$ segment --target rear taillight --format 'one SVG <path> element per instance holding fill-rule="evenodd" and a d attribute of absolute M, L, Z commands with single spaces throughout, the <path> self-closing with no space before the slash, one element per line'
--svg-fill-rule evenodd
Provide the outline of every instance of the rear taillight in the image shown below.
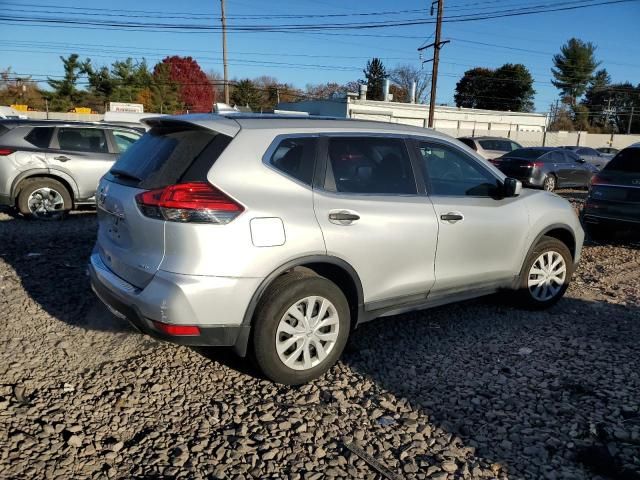
<path fill-rule="evenodd" d="M 531 168 L 537 168 L 535 167 L 542 168 L 544 164 L 543 162 L 542 162 L 530 162 L 528 166 Z"/>
<path fill-rule="evenodd" d="M 2 148 L 0 148 L 0 156 L 7 156 L 12 154 L 16 151 L 14 149 Z"/>
<path fill-rule="evenodd" d="M 206 182 L 192 182 L 173 185 L 140 193 L 136 197 L 136 201 L 140 210 L 145 216 L 170 221 L 188 223 L 200 223 L 227 224 L 245 210 L 241 205 L 213 186 Z"/>
<path fill-rule="evenodd" d="M 597 174 L 593 176 L 591 180 L 591 185 L 602 185 L 610 183 L 610 182 L 599 175 L 597 175 Z"/>

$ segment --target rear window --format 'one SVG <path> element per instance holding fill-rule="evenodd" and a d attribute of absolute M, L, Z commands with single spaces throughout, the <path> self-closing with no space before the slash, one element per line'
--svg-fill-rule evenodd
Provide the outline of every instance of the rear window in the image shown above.
<path fill-rule="evenodd" d="M 41 148 L 45 148 L 49 147 L 51 139 L 54 129 L 53 127 L 35 127 L 24 137 L 26 141 L 35 146 Z"/>
<path fill-rule="evenodd" d="M 480 140 L 479 142 L 482 148 L 486 150 L 493 150 L 497 151 L 508 152 L 512 151 L 512 142 L 504 140 L 498 140 L 492 139 L 490 140 Z"/>
<path fill-rule="evenodd" d="M 606 164 L 603 170 L 610 171 L 618 171 L 632 173 L 640 173 L 640 148 L 628 148 L 619 152 L 610 162 Z"/>
<path fill-rule="evenodd" d="M 548 153 L 548 150 L 537 149 L 518 149 L 513 151 L 509 153 L 508 157 L 512 158 L 531 159 L 536 159 L 545 154 Z"/>
<path fill-rule="evenodd" d="M 110 170 L 111 175 L 124 181 L 128 184 L 135 183 L 138 187 L 148 189 L 159 188 L 184 181 L 193 181 L 204 180 L 208 171 L 232 138 L 208 129 L 199 128 L 189 125 L 169 125 L 167 126 L 156 126 L 131 145 Z"/>

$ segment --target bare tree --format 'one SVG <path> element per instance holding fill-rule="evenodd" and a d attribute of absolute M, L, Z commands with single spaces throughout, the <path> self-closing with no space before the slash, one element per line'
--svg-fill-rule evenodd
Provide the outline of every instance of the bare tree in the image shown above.
<path fill-rule="evenodd" d="M 389 77 L 392 82 L 408 93 L 407 97 L 410 97 L 411 87 L 413 82 L 416 81 L 416 103 L 424 103 L 426 100 L 428 88 L 430 85 L 431 78 L 426 70 L 422 70 L 409 64 L 404 65 L 400 65 L 391 70 Z"/>

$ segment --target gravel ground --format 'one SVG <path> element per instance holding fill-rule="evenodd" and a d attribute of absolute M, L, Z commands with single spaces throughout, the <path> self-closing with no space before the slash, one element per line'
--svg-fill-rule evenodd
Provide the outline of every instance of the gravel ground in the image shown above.
<path fill-rule="evenodd" d="M 509 307 L 494 297 L 371 322 L 359 328 L 341 362 L 320 380 L 295 389 L 271 384 L 225 350 L 192 349 L 158 342 L 136 333 L 108 313 L 90 292 L 84 268 L 95 238 L 95 214 L 81 211 L 63 222 L 34 223 L 0 213 L 0 469 L 0 478 L 416 478 L 443 479 L 472 478 L 640 479 L 640 242 L 632 239 L 606 245 L 586 245 L 583 260 L 565 299 L 548 312 L 526 312 Z M 571 191 L 567 195 L 578 206 L 584 195 Z"/>

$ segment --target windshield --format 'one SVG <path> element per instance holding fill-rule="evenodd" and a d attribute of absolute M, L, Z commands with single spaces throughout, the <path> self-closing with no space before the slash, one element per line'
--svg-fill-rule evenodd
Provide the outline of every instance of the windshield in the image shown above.
<path fill-rule="evenodd" d="M 640 148 L 628 148 L 619 152 L 603 169 L 607 171 L 618 171 L 632 173 L 640 173 Z"/>

